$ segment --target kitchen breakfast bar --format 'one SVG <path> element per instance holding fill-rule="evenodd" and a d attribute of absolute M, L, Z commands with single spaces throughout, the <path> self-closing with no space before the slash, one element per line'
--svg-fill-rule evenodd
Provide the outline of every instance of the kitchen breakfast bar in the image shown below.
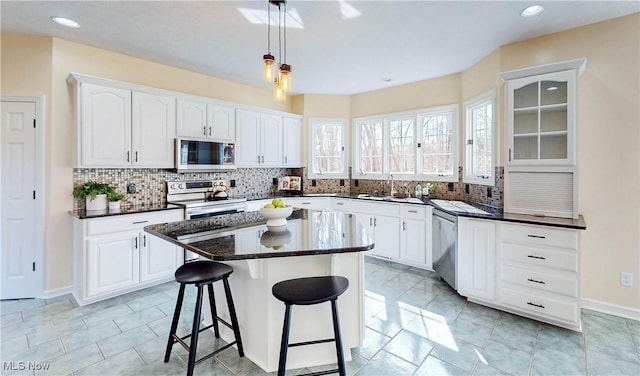
<path fill-rule="evenodd" d="M 287 220 L 286 230 L 274 232 L 267 228 L 265 219 L 257 212 L 239 213 L 147 226 L 145 231 L 200 255 L 204 259 L 223 262 L 234 268 L 229 280 L 238 318 L 245 356 L 267 372 L 277 371 L 285 305 L 272 295 L 272 286 L 280 281 L 304 277 L 333 275 L 346 277 L 349 281 L 348 290 L 337 299 L 345 360 L 351 360 L 350 348 L 360 346 L 364 338 L 364 252 L 373 248 L 373 234 L 358 222 L 355 215 L 339 212 L 324 212 L 298 209 Z M 333 337 L 331 306 L 327 304 L 292 307 L 290 343 L 309 341 Z M 290 348 L 287 359 L 287 369 L 292 369 L 336 363 L 335 345 L 331 342 Z M 218 315 L 228 321 L 229 315 L 222 286 L 214 285 Z M 202 305 L 205 324 L 211 324 L 211 314 L 206 293 Z M 224 326 L 220 326 L 221 337 L 228 342 L 233 342 L 233 332 Z"/>

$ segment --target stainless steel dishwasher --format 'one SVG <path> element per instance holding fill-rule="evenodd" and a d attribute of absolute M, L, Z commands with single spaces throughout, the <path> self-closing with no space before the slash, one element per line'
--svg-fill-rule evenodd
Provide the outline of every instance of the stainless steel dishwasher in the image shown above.
<path fill-rule="evenodd" d="M 434 208 L 432 222 L 433 238 L 433 268 L 436 273 L 453 288 L 457 291 L 457 217 L 440 210 Z"/>

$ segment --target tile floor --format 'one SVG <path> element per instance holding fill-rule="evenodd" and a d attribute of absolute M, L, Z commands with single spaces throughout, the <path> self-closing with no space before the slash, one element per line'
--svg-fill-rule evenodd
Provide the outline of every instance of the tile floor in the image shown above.
<path fill-rule="evenodd" d="M 584 333 L 577 333 L 466 302 L 432 273 L 388 262 L 366 258 L 366 336 L 363 347 L 352 349 L 353 360 L 347 364 L 349 375 L 576 375 L 640 375 L 640 322 L 583 310 Z M 69 296 L 46 300 L 1 301 L 0 306 L 2 375 L 12 375 L 185 375 L 187 354 L 179 345 L 175 346 L 170 362 L 166 365 L 162 360 L 178 288 L 176 283 L 172 282 L 78 308 Z M 196 367 L 196 375 L 264 375 L 263 371 L 246 358 L 238 358 L 236 349 L 230 348 Z M 193 310 L 193 290 L 187 290 L 180 331 L 188 333 Z M 201 334 L 199 349 L 206 353 L 210 348 L 224 344 L 210 333 Z M 41 369 L 27 371 L 18 370 L 21 361 Z M 289 371 L 289 375 L 326 369 L 322 367 Z"/>

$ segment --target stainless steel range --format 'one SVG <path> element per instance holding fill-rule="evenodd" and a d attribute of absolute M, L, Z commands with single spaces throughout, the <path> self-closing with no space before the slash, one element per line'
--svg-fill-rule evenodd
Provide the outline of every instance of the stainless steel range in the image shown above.
<path fill-rule="evenodd" d="M 230 192 L 228 186 L 228 182 L 223 180 L 218 180 L 214 181 L 167 182 L 167 202 L 173 204 L 181 205 L 185 207 L 185 219 L 194 219 L 245 211 L 246 207 L 246 198 L 229 198 Z"/>
<path fill-rule="evenodd" d="M 183 206 L 185 211 L 185 219 L 193 219 L 204 218 L 218 215 L 242 212 L 246 211 L 246 198 L 230 198 L 229 182 L 222 180 L 217 180 L 213 181 L 197 181 L 179 182 L 167 181 L 167 202 L 169 203 Z M 184 250 L 184 259 L 185 263 L 200 258 L 197 254 Z"/>

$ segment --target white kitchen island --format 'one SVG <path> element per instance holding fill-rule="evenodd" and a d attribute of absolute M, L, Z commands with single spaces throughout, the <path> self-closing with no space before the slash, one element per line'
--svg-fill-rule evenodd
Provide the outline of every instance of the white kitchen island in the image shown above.
<path fill-rule="evenodd" d="M 273 233 L 267 230 L 263 218 L 256 213 L 244 213 L 145 227 L 146 231 L 200 254 L 204 258 L 225 262 L 235 269 L 229 278 L 240 327 L 245 356 L 267 372 L 277 371 L 285 305 L 271 294 L 272 285 L 283 280 L 313 276 L 336 275 L 347 277 L 350 287 L 338 299 L 338 305 L 345 360 L 351 360 L 350 349 L 361 345 L 364 338 L 364 265 L 362 252 L 373 248 L 373 234 L 359 224 L 355 217 L 347 213 L 339 213 L 296 210 L 289 219 L 286 233 Z M 333 338 L 330 303 L 310 306 L 293 306 L 290 343 Z M 289 348 L 286 369 L 292 369 L 336 363 L 335 343 L 328 343 Z M 229 316 L 221 283 L 214 284 L 218 315 L 229 322 Z M 204 293 L 203 314 L 206 323 L 211 321 L 208 298 Z M 229 342 L 233 341 L 233 332 L 221 324 L 221 337 Z"/>

